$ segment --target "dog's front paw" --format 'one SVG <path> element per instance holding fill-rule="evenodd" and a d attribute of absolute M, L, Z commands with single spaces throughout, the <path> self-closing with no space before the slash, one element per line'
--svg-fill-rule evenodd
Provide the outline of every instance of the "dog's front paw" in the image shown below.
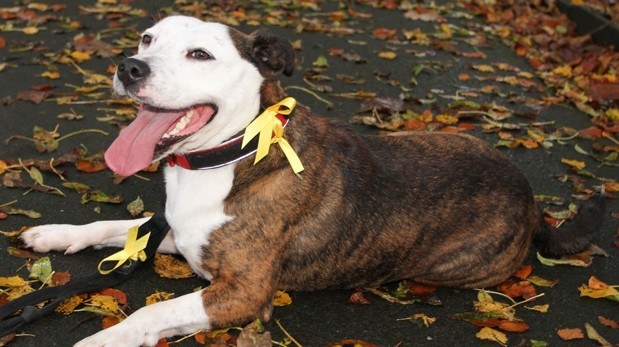
<path fill-rule="evenodd" d="M 75 344 L 74 347 L 130 347 L 151 346 L 155 346 L 159 339 L 158 334 L 150 334 L 143 328 L 134 324 L 130 324 L 126 319 L 124 322 L 101 331 Z"/>
<path fill-rule="evenodd" d="M 50 224 L 33 227 L 29 229 L 21 234 L 20 238 L 27 247 L 31 248 L 37 252 L 63 251 L 67 254 L 74 253 L 89 246 L 84 234 L 79 232 L 74 225 Z"/>

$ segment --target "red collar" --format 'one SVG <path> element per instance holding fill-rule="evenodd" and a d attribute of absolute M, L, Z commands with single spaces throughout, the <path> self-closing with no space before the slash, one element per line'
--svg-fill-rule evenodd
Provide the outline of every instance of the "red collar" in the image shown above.
<path fill-rule="evenodd" d="M 257 151 L 258 137 L 256 137 L 243 148 L 241 146 L 245 130 L 242 131 L 215 147 L 204 150 L 194 151 L 186 153 L 174 153 L 167 156 L 167 161 L 172 168 L 177 165 L 186 169 L 193 170 L 204 170 L 218 168 L 234 163 L 252 155 Z M 282 122 L 283 128 L 288 124 L 290 116 L 285 116 L 278 113 L 277 118 Z"/>

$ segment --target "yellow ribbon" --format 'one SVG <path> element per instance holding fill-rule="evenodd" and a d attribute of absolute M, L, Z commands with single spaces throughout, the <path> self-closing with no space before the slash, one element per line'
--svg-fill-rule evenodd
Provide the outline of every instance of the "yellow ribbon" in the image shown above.
<path fill-rule="evenodd" d="M 277 118 L 277 114 L 289 115 L 296 105 L 296 99 L 288 97 L 278 103 L 269 107 L 251 123 L 246 128 L 242 144 L 243 149 L 253 138 L 259 134 L 258 145 L 254 165 L 262 159 L 269 153 L 270 145 L 277 143 L 280 147 L 290 164 L 295 174 L 305 170 L 298 156 L 287 140 L 283 138 L 283 123 Z"/>
<path fill-rule="evenodd" d="M 138 225 L 129 229 L 126 242 L 125 241 L 124 249 L 103 259 L 98 265 L 98 269 L 101 274 L 106 275 L 123 265 L 129 259 L 135 261 L 139 260 L 143 262 L 147 259 L 146 253 L 144 251 L 147 245 L 150 234 L 150 232 L 137 240 L 138 229 Z M 116 264 L 112 269 L 106 270 L 101 269 L 103 264 L 112 261 L 116 261 Z"/>

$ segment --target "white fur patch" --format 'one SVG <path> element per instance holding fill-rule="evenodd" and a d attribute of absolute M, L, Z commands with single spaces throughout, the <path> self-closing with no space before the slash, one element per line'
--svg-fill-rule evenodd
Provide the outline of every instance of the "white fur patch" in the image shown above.
<path fill-rule="evenodd" d="M 210 320 L 205 311 L 200 291 L 169 300 L 143 307 L 118 324 L 89 337 L 77 343 L 75 347 L 89 347 L 116 346 L 121 347 L 136 346 L 154 346 L 160 338 L 182 334 L 189 334 L 202 329 L 210 329 Z"/>
<path fill-rule="evenodd" d="M 232 188 L 235 164 L 231 164 L 220 168 L 208 170 L 188 170 L 178 167 L 166 167 L 165 172 L 167 200 L 166 205 L 166 219 L 171 226 L 174 234 L 174 240 L 177 248 L 196 272 L 206 279 L 211 280 L 212 276 L 209 272 L 202 268 L 202 248 L 207 245 L 209 234 L 232 218 L 224 213 L 224 200 Z"/>
<path fill-rule="evenodd" d="M 83 225 L 55 224 L 44 225 L 33 227 L 26 231 L 20 236 L 26 246 L 31 248 L 38 252 L 44 253 L 51 251 L 62 251 L 66 254 L 71 254 L 92 246 L 95 248 L 110 247 L 123 247 L 125 242 L 127 233 L 129 228 L 142 224 L 149 220 L 150 217 L 132 220 L 101 221 Z M 164 240 L 158 249 L 159 252 L 166 253 L 178 253 L 172 239 L 172 235 L 170 232 Z"/>

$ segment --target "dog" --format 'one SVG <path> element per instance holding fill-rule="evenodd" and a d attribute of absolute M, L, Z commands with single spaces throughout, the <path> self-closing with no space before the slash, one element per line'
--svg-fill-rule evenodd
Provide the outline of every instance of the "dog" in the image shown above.
<path fill-rule="evenodd" d="M 106 152 L 106 162 L 113 171 L 126 177 L 148 166 L 154 160 L 168 157 L 170 163 L 164 170 L 167 197 L 165 215 L 171 229 L 158 251 L 182 255 L 198 275 L 212 282 L 203 290 L 139 309 L 121 323 L 78 342 L 76 346 L 153 346 L 163 337 L 243 324 L 255 319 L 268 320 L 272 313 L 272 300 L 276 289 L 299 291 L 364 287 L 405 279 L 428 285 L 468 288 L 490 287 L 507 279 L 521 266 L 535 238 L 542 252 L 555 256 L 584 250 L 602 221 L 600 204 L 586 201 L 571 226 L 558 233 L 546 227 L 528 182 L 518 168 L 494 148 L 473 136 L 419 131 L 408 136 L 362 136 L 348 130 L 346 126 L 314 115 L 310 109 L 299 104 L 287 120 L 284 135 L 306 169 L 296 176 L 283 152 L 273 146 L 266 157 L 256 164 L 251 153 L 236 148 L 240 134 L 261 111 L 287 97 L 275 77 L 294 73 L 294 51 L 288 42 L 260 31 L 247 35 L 225 25 L 183 16 L 171 16 L 160 21 L 143 33 L 137 54 L 120 63 L 114 77 L 114 90 L 120 95 L 127 95 L 143 103 L 135 120 L 124 129 Z M 102 221 L 82 226 L 66 225 L 42 225 L 22 233 L 24 243 L 38 252 L 61 251 L 72 254 L 86 247 L 123 247 L 128 228 L 147 222 L 147 218 L 125 221 Z M 191 163 L 196 157 L 232 149 L 232 159 L 206 168 Z"/>

